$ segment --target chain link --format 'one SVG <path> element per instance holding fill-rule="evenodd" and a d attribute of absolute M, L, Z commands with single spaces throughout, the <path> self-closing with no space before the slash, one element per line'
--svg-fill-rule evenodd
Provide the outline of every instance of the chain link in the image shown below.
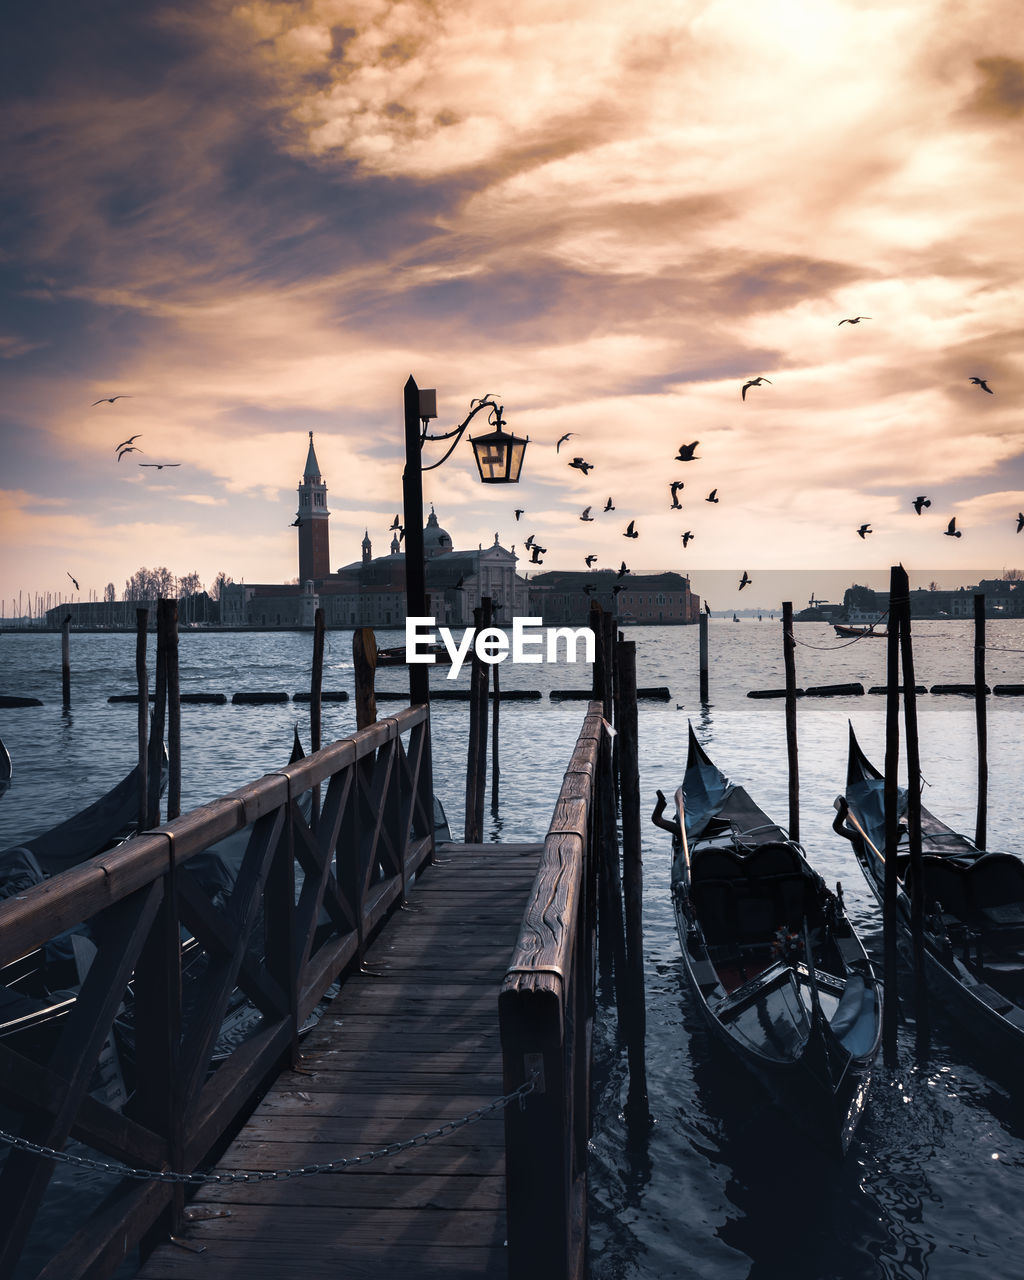
<path fill-rule="evenodd" d="M 53 1149 L 0 1130 L 0 1140 L 11 1147 L 79 1168 L 111 1173 L 129 1179 L 191 1185 L 264 1182 L 336 1172 L 408 1150 L 445 1136 L 476 1122 L 516 1101 L 521 1103 L 536 1088 L 537 1076 L 535 1072 L 529 1080 L 515 1090 L 456 1119 L 403 1141 L 357 1155 L 325 1163 L 268 1171 L 244 1170 L 187 1173 L 139 1169 Z"/>

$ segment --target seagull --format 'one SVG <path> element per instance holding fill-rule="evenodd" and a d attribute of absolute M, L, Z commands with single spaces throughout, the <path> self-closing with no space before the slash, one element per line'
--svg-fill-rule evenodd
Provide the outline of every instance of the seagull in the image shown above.
<path fill-rule="evenodd" d="M 93 403 L 90 407 L 94 407 L 101 403 L 114 403 L 117 399 L 124 398 L 134 398 L 129 395 L 116 395 L 112 397 L 102 398 Z"/>
<path fill-rule="evenodd" d="M 301 518 L 297 516 L 295 520 L 292 522 L 290 527 L 301 527 L 303 522 Z"/>
<path fill-rule="evenodd" d="M 115 451 L 119 451 L 131 445 L 135 439 L 140 438 L 142 433 L 138 433 L 115 446 Z"/>
<path fill-rule="evenodd" d="M 872 317 L 858 315 L 858 316 L 841 320 L 837 323 L 840 325 L 843 323 L 857 324 L 862 320 L 869 319 Z"/>
<path fill-rule="evenodd" d="M 580 515 L 579 520 L 592 523 L 594 518 L 590 515 L 591 507 L 587 506 Z"/>
<path fill-rule="evenodd" d="M 598 558 L 596 555 L 587 555 L 585 558 L 585 562 L 588 568 L 593 566 L 592 565 L 596 562 Z"/>
<path fill-rule="evenodd" d="M 393 531 L 397 530 L 401 528 L 400 518 L 397 512 L 394 517 L 392 525 L 389 527 L 389 531 Z"/>
<path fill-rule="evenodd" d="M 611 497 L 609 497 L 603 509 L 605 513 L 615 510 Z"/>
<path fill-rule="evenodd" d="M 959 538 L 962 536 L 962 532 L 955 528 L 956 519 L 955 517 L 950 520 L 946 530 L 944 531 L 944 535 Z"/>
<path fill-rule="evenodd" d="M 1019 533 L 1024 529 L 1024 512 L 1019 512 L 1017 518 L 1017 527 L 1016 532 Z"/>
<path fill-rule="evenodd" d="M 626 530 L 622 536 L 635 539 L 640 535 L 635 529 L 635 521 L 631 520 L 628 525 Z"/>
<path fill-rule="evenodd" d="M 117 459 L 119 462 L 125 454 L 136 451 L 145 452 L 136 446 L 128 446 L 120 449 L 118 454 Z"/>
<path fill-rule="evenodd" d="M 535 535 L 531 534 L 524 542 L 524 546 L 527 550 L 531 550 L 534 544 L 535 539 Z"/>
<path fill-rule="evenodd" d="M 862 524 L 856 532 L 864 540 L 867 534 L 873 532 L 871 529 L 869 524 Z"/>
<path fill-rule="evenodd" d="M 560 437 L 556 444 L 556 453 L 560 451 L 560 445 L 578 433 L 568 432 Z"/>
<path fill-rule="evenodd" d="M 531 563 L 536 564 L 542 564 L 543 562 L 540 558 L 539 554 L 542 549 L 538 546 L 535 545 L 532 549 L 531 559 Z"/>
<path fill-rule="evenodd" d="M 739 590 L 742 591 L 746 585 L 752 582 L 745 569 L 739 584 Z"/>
<path fill-rule="evenodd" d="M 931 507 L 931 502 L 925 495 L 918 495 L 912 502 L 913 505 L 917 514 L 920 515 L 923 507 Z"/>
<path fill-rule="evenodd" d="M 717 494 L 717 488 L 714 488 L 706 498 L 705 501 L 711 503 L 718 503 L 719 501 Z"/>
<path fill-rule="evenodd" d="M 675 460 L 685 462 L 694 460 L 695 456 L 695 450 L 700 441 L 695 441 L 690 444 L 679 445 L 678 455 Z"/>
<path fill-rule="evenodd" d="M 157 469 L 162 469 L 165 467 L 177 467 L 181 465 L 180 463 L 176 463 L 172 464 L 137 464 L 141 467 L 154 467 Z"/>
<path fill-rule="evenodd" d="M 583 593 L 589 597 L 592 597 L 596 589 L 596 585 L 593 583 L 584 584 Z"/>
<path fill-rule="evenodd" d="M 617 578 L 620 578 L 630 572 L 627 567 L 625 561 L 623 560 L 617 573 Z"/>
<path fill-rule="evenodd" d="M 986 380 L 976 377 L 971 377 L 970 382 L 980 387 L 984 391 L 990 394 L 994 394 L 988 385 Z"/>
<path fill-rule="evenodd" d="M 80 591 L 80 587 L 78 582 L 70 572 L 66 571 L 67 575 L 73 583 L 76 589 Z"/>
<path fill-rule="evenodd" d="M 675 704 L 677 710 L 680 710 L 685 709 L 685 704 Z"/>
<path fill-rule="evenodd" d="M 695 536 L 692 531 L 686 530 L 681 536 L 684 549 Z"/>
<path fill-rule="evenodd" d="M 522 514 L 524 514 L 525 509 L 515 509 L 514 512 L 515 519 L 518 523 Z"/>
<path fill-rule="evenodd" d="M 766 377 L 761 376 L 748 380 L 741 389 L 741 397 L 744 401 L 747 389 L 752 386 L 760 386 L 762 382 L 771 384 L 769 380 Z"/>
<path fill-rule="evenodd" d="M 671 509 L 682 509 L 677 497 L 678 490 L 684 488 L 684 483 L 679 481 L 675 481 L 670 484 L 671 502 Z"/>
<path fill-rule="evenodd" d="M 595 465 L 585 461 L 582 457 L 575 457 L 568 465 L 572 468 L 581 470 L 585 475 L 589 474 L 589 470 Z"/>

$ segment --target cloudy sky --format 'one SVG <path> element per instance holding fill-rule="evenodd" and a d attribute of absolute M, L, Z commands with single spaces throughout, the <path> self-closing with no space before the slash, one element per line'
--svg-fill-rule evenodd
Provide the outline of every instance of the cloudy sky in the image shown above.
<path fill-rule="evenodd" d="M 289 581 L 297 572 L 295 497 L 311 429 L 330 495 L 332 565 L 354 560 L 365 527 L 382 553 L 402 495 L 402 387 L 409 373 L 438 392 L 439 429 L 464 419 L 475 396 L 498 395 L 512 429 L 531 438 L 519 490 L 479 485 L 466 442 L 424 485 L 457 546 L 538 537 L 547 569 L 617 564 L 686 570 L 880 569 L 901 560 L 912 572 L 1024 565 L 1024 418 L 1021 186 L 1024 150 L 1024 30 L 1015 0 L 545 0 L 388 3 L 384 0 L 41 0 L 7 17 L 2 63 L 0 398 L 0 593 L 8 617 L 18 592 L 98 592 L 144 565 L 248 581 Z M 580 511 L 611 496 L 617 510 L 582 524 Z M 143 452 L 117 459 L 113 446 L 136 433 Z M 685 480 L 681 511 L 670 510 L 670 480 Z M 674 463 L 679 444 L 696 440 L 697 461 Z M 594 464 L 588 477 L 567 466 L 574 453 Z M 942 535 L 954 515 L 963 538 Z M 621 538 L 630 517 L 642 536 Z"/>

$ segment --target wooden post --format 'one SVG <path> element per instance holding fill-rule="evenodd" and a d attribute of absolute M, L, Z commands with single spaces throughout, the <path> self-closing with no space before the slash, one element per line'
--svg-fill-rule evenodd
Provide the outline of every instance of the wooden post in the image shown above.
<path fill-rule="evenodd" d="M 985 657 L 986 635 L 985 612 L 985 595 L 980 593 L 974 595 L 974 662 L 975 706 L 978 748 L 977 805 L 975 843 L 979 849 L 985 849 L 987 841 L 987 802 L 988 780 L 987 747 L 986 662 Z"/>
<path fill-rule="evenodd" d="M 137 726 L 138 740 L 138 811 L 137 824 L 140 831 L 146 827 L 148 816 L 148 793 L 149 789 L 148 746 L 149 712 L 148 677 L 146 661 L 149 608 L 138 608 L 136 612 L 136 671 L 138 706 Z"/>
<path fill-rule="evenodd" d="M 487 737 L 490 675 L 489 665 L 478 659 L 472 671 L 472 676 L 476 683 L 476 695 L 479 706 L 479 746 L 476 765 L 477 771 L 476 802 L 476 826 L 480 834 L 478 838 L 482 841 L 485 808 L 487 759 Z M 493 603 L 490 595 L 481 598 L 483 628 L 489 628 L 493 622 Z"/>
<path fill-rule="evenodd" d="M 70 632 L 71 616 L 67 615 L 61 625 L 62 671 L 62 702 L 65 710 L 70 708 L 71 695 L 70 674 Z"/>
<path fill-rule="evenodd" d="M 493 696 L 492 701 L 492 732 L 491 755 L 492 786 L 491 791 L 491 812 L 493 817 L 497 817 L 499 808 L 499 779 L 500 775 L 499 758 L 499 726 L 500 704 L 500 686 L 499 677 L 500 663 L 494 663 L 492 669 Z"/>
<path fill-rule="evenodd" d="M 403 474 L 403 498 L 405 541 L 406 606 L 407 616 L 417 617 L 427 615 L 425 577 L 421 437 L 419 390 L 415 379 L 410 375 L 404 387 L 405 468 Z M 427 664 L 415 663 L 408 666 L 411 704 L 417 704 L 429 702 L 429 674 Z"/>
<path fill-rule="evenodd" d="M 612 655 L 609 651 L 609 640 L 615 631 L 606 624 L 606 616 L 598 603 L 591 601 L 590 623 L 595 635 L 594 697 L 602 702 L 604 720 L 598 756 L 595 788 L 596 830 L 595 843 L 599 868 L 599 912 L 598 945 L 601 970 L 604 977 L 613 973 L 620 1024 L 624 1024 L 624 1012 L 628 999 L 626 981 L 625 943 L 615 799 L 615 785 L 611 736 L 608 731 L 612 713 Z"/>
<path fill-rule="evenodd" d="M 916 685 L 911 634 L 909 579 L 901 565 L 897 567 L 897 599 L 900 615 L 900 642 L 906 739 L 907 775 L 907 818 L 911 882 L 911 928 L 915 989 L 917 1040 L 919 1053 L 926 1050 L 929 1028 L 923 932 L 924 914 L 924 898 L 921 821 L 921 776 L 918 727 L 916 711 Z M 890 602 L 890 619 L 892 607 L 892 596 Z"/>
<path fill-rule="evenodd" d="M 482 839 L 484 798 L 486 777 L 487 694 L 490 674 L 474 648 L 471 657 L 469 727 L 465 803 L 464 838 L 467 843 L 479 843 Z M 480 607 L 474 608 L 473 617 L 477 635 L 490 623 L 491 597 L 483 597 Z"/>
<path fill-rule="evenodd" d="M 377 649 L 374 630 L 368 627 L 355 629 L 353 636 L 353 653 L 357 731 L 367 727 L 377 722 L 377 709 L 375 695 L 375 676 Z"/>
<path fill-rule="evenodd" d="M 161 632 L 160 613 L 163 601 L 157 600 L 157 641 L 154 696 L 149 747 L 149 771 L 152 781 L 148 809 L 147 827 L 151 828 L 160 825 L 160 779 L 163 768 L 163 752 L 165 721 L 167 706 L 167 679 L 166 646 L 160 643 Z"/>
<path fill-rule="evenodd" d="M 158 615 L 158 646 L 163 645 L 165 653 L 167 720 L 168 780 L 166 815 L 168 821 L 180 816 L 181 806 L 180 688 L 178 642 L 178 602 L 174 599 L 160 600 Z"/>
<path fill-rule="evenodd" d="M 884 768 L 885 857 L 883 891 L 883 974 L 885 998 L 883 1012 L 883 1053 L 886 1066 L 894 1070 L 897 1065 L 898 986 L 897 947 L 897 903 L 898 899 L 897 854 L 899 831 L 898 804 L 899 732 L 899 643 L 901 615 L 894 607 L 897 567 L 892 567 L 890 583 L 890 604 L 887 645 L 886 742 Z"/>
<path fill-rule="evenodd" d="M 625 906 L 625 941 L 628 997 L 626 1007 L 629 1016 L 626 1031 L 629 1068 L 629 1088 L 624 1116 L 633 1133 L 646 1132 L 650 1122 L 645 1063 L 646 1010 L 645 1003 L 642 904 L 643 882 L 638 751 L 638 721 L 636 687 L 636 643 L 620 641 L 617 647 L 619 702 L 618 728 L 623 856 L 623 879 Z"/>
<path fill-rule="evenodd" d="M 789 835 L 795 842 L 800 840 L 799 807 L 799 773 L 796 710 L 795 643 L 793 632 L 793 602 L 783 602 L 783 633 L 785 680 L 785 708 L 789 796 Z"/>
<path fill-rule="evenodd" d="M 314 612 L 314 636 L 310 693 L 310 732 L 311 752 L 316 753 L 322 746 L 322 692 L 325 622 L 323 609 L 319 606 Z M 311 827 L 315 832 L 318 828 L 321 796 L 320 785 L 316 784 L 311 790 Z"/>
<path fill-rule="evenodd" d="M 709 699 L 708 654 L 708 614 L 703 608 L 699 615 L 698 623 L 699 627 L 699 695 L 701 703 L 707 703 Z"/>

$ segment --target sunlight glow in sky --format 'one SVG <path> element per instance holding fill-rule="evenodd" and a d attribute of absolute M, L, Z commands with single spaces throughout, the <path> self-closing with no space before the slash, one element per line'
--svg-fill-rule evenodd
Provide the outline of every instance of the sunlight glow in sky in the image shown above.
<path fill-rule="evenodd" d="M 402 495 L 402 387 L 409 374 L 438 391 L 439 430 L 461 421 L 475 396 L 498 395 L 512 430 L 532 437 L 519 490 L 480 486 L 466 444 L 424 486 L 457 547 L 537 538 L 548 550 L 544 568 L 583 568 L 583 557 L 676 571 L 921 568 L 1024 565 L 1024 461 L 1020 185 L 1024 114 L 1024 26 L 1012 1 L 658 0 L 639 8 L 608 0 L 442 6 L 410 0 L 178 0 L 141 6 L 125 0 L 51 1 L 20 9 L 0 57 L 5 136 L 0 161 L 6 234 L 0 256 L 0 535 L 0 594 L 8 617 L 18 592 L 101 592 L 145 565 L 272 583 L 296 576 L 295 497 L 311 429 L 330 495 L 332 566 L 356 560 L 365 527 L 382 554 Z M 145 453 L 117 459 L 112 446 L 138 432 Z M 695 463 L 673 462 L 680 443 L 700 440 Z M 682 511 L 670 510 L 670 480 L 683 479 Z M 594 464 L 588 478 L 567 466 L 576 453 Z M 910 505 L 917 493 L 933 501 L 920 517 Z M 964 537 L 942 536 L 952 515 Z M 138 462 L 181 462 L 160 472 Z M 621 538 L 632 517 L 642 537 Z"/>

